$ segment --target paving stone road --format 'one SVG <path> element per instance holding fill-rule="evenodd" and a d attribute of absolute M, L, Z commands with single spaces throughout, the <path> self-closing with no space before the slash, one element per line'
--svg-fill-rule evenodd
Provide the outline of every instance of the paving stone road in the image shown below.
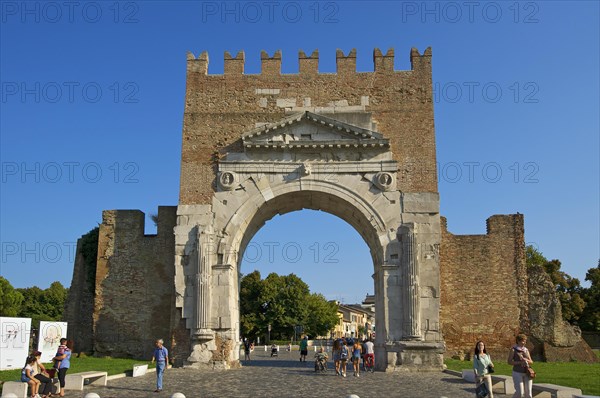
<path fill-rule="evenodd" d="M 278 357 L 269 358 L 269 353 L 254 350 L 251 362 L 243 361 L 243 368 L 224 371 L 213 371 L 179 368 L 167 369 L 164 378 L 164 392 L 154 393 L 156 378 L 153 368 L 144 376 L 135 378 L 129 377 L 110 380 L 106 387 L 86 386 L 83 392 L 67 391 L 65 398 L 83 397 L 90 392 L 95 392 L 102 398 L 116 398 L 169 397 L 177 392 L 183 393 L 187 398 L 260 398 L 265 397 L 344 398 L 353 393 L 361 398 L 375 398 L 379 397 L 392 398 L 474 398 L 474 385 L 465 382 L 460 378 L 443 372 L 423 373 L 387 373 L 383 372 L 367 373 L 362 372 L 359 378 L 353 377 L 350 365 L 346 379 L 336 375 L 332 369 L 333 363 L 329 361 L 329 371 L 322 373 L 314 373 L 314 361 L 300 362 L 297 351 L 290 353 L 282 351 Z"/>

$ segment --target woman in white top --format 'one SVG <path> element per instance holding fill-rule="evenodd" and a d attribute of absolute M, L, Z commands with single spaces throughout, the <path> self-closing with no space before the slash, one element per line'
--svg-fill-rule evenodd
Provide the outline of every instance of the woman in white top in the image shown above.
<path fill-rule="evenodd" d="M 34 356 L 28 356 L 26 362 L 25 366 L 22 370 L 21 379 L 22 382 L 26 382 L 30 386 L 31 392 L 31 398 L 40 398 L 38 393 L 39 386 L 41 382 L 34 377 L 35 373 L 33 366 L 37 360 Z"/>
<path fill-rule="evenodd" d="M 473 365 L 476 383 L 477 388 L 480 384 L 484 383 L 489 391 L 489 397 L 493 398 L 492 385 L 491 375 L 489 373 L 489 367 L 493 368 L 494 366 L 492 361 L 490 355 L 487 354 L 484 342 L 482 341 L 478 341 L 475 347 L 473 359 Z"/>

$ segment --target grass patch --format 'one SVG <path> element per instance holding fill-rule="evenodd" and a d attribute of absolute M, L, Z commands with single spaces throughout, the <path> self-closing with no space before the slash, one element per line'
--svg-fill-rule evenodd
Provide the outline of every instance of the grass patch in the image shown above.
<path fill-rule="evenodd" d="M 144 364 L 148 363 L 149 368 L 155 368 L 155 364 L 151 364 L 149 360 L 143 360 L 127 359 L 104 357 L 105 358 L 89 357 L 77 357 L 73 356 L 71 359 L 71 365 L 68 373 L 75 373 L 89 371 L 106 371 L 110 375 L 124 373 L 127 371 L 132 371 L 134 364 Z M 21 369 L 8 370 L 0 371 L 0 382 L 20 380 Z M 44 365 L 46 368 L 51 368 L 53 364 L 49 363 Z"/>
<path fill-rule="evenodd" d="M 536 372 L 537 376 L 533 383 L 548 383 L 577 388 L 581 389 L 584 395 L 595 395 L 600 396 L 600 363 L 591 364 L 575 362 L 536 362 L 532 365 Z M 445 363 L 449 369 L 459 371 L 463 369 L 472 369 L 472 362 L 452 359 L 445 359 Z M 505 361 L 494 361 L 496 373 L 498 374 L 512 376 L 512 366 L 508 365 Z"/>

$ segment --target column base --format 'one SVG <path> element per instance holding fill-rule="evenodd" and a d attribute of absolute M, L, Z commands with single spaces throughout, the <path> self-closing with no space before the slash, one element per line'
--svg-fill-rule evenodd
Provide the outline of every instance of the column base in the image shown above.
<path fill-rule="evenodd" d="M 197 341 L 192 343 L 192 351 L 190 355 L 187 360 L 186 366 L 197 367 L 203 364 L 207 365 L 212 362 L 213 356 L 213 351 L 216 347 L 213 340 L 206 343 L 201 343 Z"/>
<path fill-rule="evenodd" d="M 210 361 L 205 363 L 199 362 L 186 362 L 183 367 L 186 368 L 198 369 L 207 370 L 227 370 L 241 368 L 241 365 L 239 361 L 223 361 L 220 360 L 216 361 Z"/>
<path fill-rule="evenodd" d="M 443 354 L 445 350 L 445 346 L 443 342 L 407 341 L 397 341 L 386 344 L 387 362 L 386 372 L 407 372 L 438 371 L 443 370 L 444 366 L 443 359 Z"/>
<path fill-rule="evenodd" d="M 215 332 L 211 329 L 197 329 L 193 334 L 193 338 L 199 341 L 204 341 L 213 340 L 215 337 Z"/>
<path fill-rule="evenodd" d="M 207 331 L 203 330 L 199 330 L 193 334 L 193 340 L 191 344 L 191 353 L 183 365 L 184 368 L 191 368 L 215 370 L 224 370 L 233 369 L 241 367 L 239 356 L 239 343 L 223 337 L 220 333 L 216 333 L 212 330 Z M 212 339 L 204 340 L 211 335 Z M 200 335 L 202 339 L 198 338 Z"/>

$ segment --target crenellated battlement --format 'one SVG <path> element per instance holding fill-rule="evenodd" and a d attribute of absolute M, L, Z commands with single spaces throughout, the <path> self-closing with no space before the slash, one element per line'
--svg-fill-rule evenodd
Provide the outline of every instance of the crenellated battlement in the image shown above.
<path fill-rule="evenodd" d="M 245 57 L 245 53 L 243 51 L 239 51 L 235 58 L 231 56 L 229 52 L 226 51 L 224 55 L 224 74 L 244 74 Z"/>
<path fill-rule="evenodd" d="M 319 54 L 318 50 L 314 50 L 310 56 L 307 56 L 301 49 L 299 52 L 299 74 L 304 75 L 318 74 Z"/>
<path fill-rule="evenodd" d="M 389 49 L 384 55 L 379 48 L 374 48 L 373 56 L 374 73 L 392 73 L 397 72 L 394 68 L 394 49 Z M 278 49 L 271 57 L 264 49 L 261 53 L 261 75 L 270 76 L 281 75 L 282 52 Z M 342 75 L 357 73 L 356 66 L 357 51 L 353 48 L 347 55 L 339 48 L 336 52 L 336 73 Z M 312 75 L 319 74 L 319 53 L 317 49 L 308 57 L 301 49 L 298 54 L 299 75 Z M 224 75 L 244 75 L 245 52 L 240 50 L 234 58 L 227 50 L 224 54 Z M 189 51 L 187 55 L 187 68 L 189 72 L 208 74 L 208 67 L 209 59 L 208 54 L 205 50 L 197 58 Z M 410 54 L 411 70 L 430 69 L 432 52 L 429 46 L 422 55 L 415 47 L 411 49 Z"/>
<path fill-rule="evenodd" d="M 257 126 L 276 122 L 291 114 L 306 111 L 328 115 L 340 120 L 352 120 L 356 123 L 369 119 L 371 124 L 389 140 L 392 156 L 402 165 L 398 171 L 397 186 L 404 192 L 437 192 L 436 172 L 415 174 L 412 169 L 436 171 L 433 108 L 432 59 L 431 47 L 421 51 L 414 48 L 402 54 L 412 63 L 401 71 L 394 67 L 396 50 L 375 48 L 372 52 L 373 68 L 364 65 L 371 55 L 355 47 L 328 52 L 320 66 L 320 57 L 324 53 L 312 48 L 297 51 L 297 69 L 288 66 L 296 55 L 285 57 L 282 51 L 238 52 L 223 52 L 223 71 L 218 71 L 213 63 L 209 73 L 209 53 L 203 51 L 198 57 L 188 52 L 187 66 L 180 204 L 212 204 L 214 161 L 215 156 L 244 151 L 240 137 Z M 335 55 L 335 68 L 328 62 Z M 337 154 L 322 155 L 332 160 Z M 199 184 L 198 175 L 206 176 Z M 257 58 L 260 54 L 260 70 Z"/>
<path fill-rule="evenodd" d="M 261 74 L 266 75 L 277 75 L 281 74 L 281 67 L 282 57 L 281 50 L 277 50 L 273 56 L 274 57 L 269 57 L 267 52 L 263 50 L 261 53 Z"/>

